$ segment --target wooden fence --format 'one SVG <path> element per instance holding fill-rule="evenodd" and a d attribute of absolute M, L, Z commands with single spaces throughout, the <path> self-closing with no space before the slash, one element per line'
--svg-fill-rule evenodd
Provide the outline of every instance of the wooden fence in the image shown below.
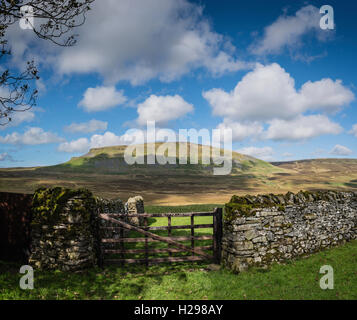
<path fill-rule="evenodd" d="M 102 239 L 102 263 L 107 264 L 142 263 L 148 265 L 166 262 L 172 262 L 195 261 L 209 260 L 216 263 L 220 263 L 221 251 L 222 227 L 222 208 L 217 208 L 212 212 L 175 213 L 133 214 L 100 214 L 101 218 L 116 226 L 104 227 L 102 228 L 116 230 L 119 232 L 119 237 L 107 238 Z M 168 219 L 167 226 L 149 226 L 148 223 L 149 218 L 156 218 L 162 218 L 164 217 Z M 172 218 L 176 217 L 190 217 L 190 225 L 172 225 Z M 195 217 L 201 217 L 204 216 L 213 216 L 213 224 L 195 224 Z M 171 231 L 178 229 L 190 229 L 190 236 L 173 236 Z M 195 229 L 200 229 L 203 228 L 213 228 L 213 235 L 195 235 Z M 144 221 L 143 226 L 134 225 L 127 222 L 130 217 L 139 217 Z M 125 243 L 140 243 L 144 243 L 144 248 L 136 249 L 131 249 L 125 248 Z M 149 248 L 149 242 L 159 242 L 168 244 L 167 248 Z M 138 232 L 142 237 L 126 237 L 124 230 L 128 230 Z M 211 240 L 212 244 L 203 246 L 195 246 L 195 241 L 199 240 Z M 143 258 L 125 258 L 125 254 L 144 254 Z M 167 230 L 167 236 L 161 236 L 151 232 L 159 230 Z M 166 252 L 169 256 L 157 258 L 149 257 L 153 254 L 161 254 Z M 173 257 L 173 253 L 182 253 L 183 251 L 192 255 Z M 108 255 L 119 255 L 120 258 L 108 258 Z M 190 245 L 184 245 L 181 241 L 191 241 Z M 118 244 L 119 248 L 113 248 L 113 244 Z M 212 251 L 213 255 L 208 254 L 206 251 Z M 108 244 L 111 244 L 111 248 L 108 248 Z"/>

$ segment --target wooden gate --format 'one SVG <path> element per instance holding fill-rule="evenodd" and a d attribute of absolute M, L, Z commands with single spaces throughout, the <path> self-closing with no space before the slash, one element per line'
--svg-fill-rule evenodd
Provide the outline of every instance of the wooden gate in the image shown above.
<path fill-rule="evenodd" d="M 111 230 L 115 232 L 115 237 L 101 239 L 102 264 L 142 263 L 149 265 L 160 263 L 169 262 L 197 261 L 208 260 L 216 263 L 220 263 L 221 250 L 222 228 L 222 208 L 217 208 L 212 212 L 176 213 L 130 214 L 100 214 L 101 218 L 110 223 L 111 226 L 104 226 L 103 229 Z M 149 226 L 149 218 L 167 218 L 167 225 L 163 226 Z M 190 218 L 190 224 L 178 225 L 172 225 L 172 218 L 183 217 Z M 205 224 L 195 224 L 195 217 L 206 217 L 213 216 L 213 223 Z M 177 229 L 190 229 L 190 235 L 180 236 L 171 235 Z M 206 235 L 199 235 L 195 234 L 195 229 L 213 229 L 212 234 Z M 143 221 L 143 225 L 139 226 L 128 222 L 131 218 L 139 218 Z M 167 230 L 167 236 L 158 235 L 152 231 Z M 141 248 L 127 248 L 125 244 L 139 244 Z M 196 246 L 195 241 L 205 242 L 209 241 L 209 245 Z M 141 257 L 130 258 L 126 257 L 128 255 L 140 255 Z M 139 237 L 135 236 L 130 236 L 130 232 L 134 232 L 140 235 Z M 153 253 L 155 255 L 166 255 L 163 257 L 152 257 Z M 161 248 L 151 246 L 160 243 Z M 163 243 L 167 244 L 166 248 L 162 248 Z M 181 256 L 173 256 L 178 253 Z"/>

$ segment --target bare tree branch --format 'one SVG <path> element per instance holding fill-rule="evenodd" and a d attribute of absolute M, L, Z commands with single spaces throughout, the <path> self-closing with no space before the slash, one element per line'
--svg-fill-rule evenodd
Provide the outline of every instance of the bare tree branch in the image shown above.
<path fill-rule="evenodd" d="M 95 0 L 0 0 L 0 60 L 11 55 L 11 50 L 8 46 L 8 42 L 6 38 L 6 31 L 9 26 L 24 18 L 21 7 L 28 6 L 32 8 L 30 12 L 34 22 L 31 26 L 33 31 L 39 38 L 50 41 L 59 46 L 75 46 L 77 34 L 69 34 L 74 28 L 83 25 L 86 19 L 86 14 L 90 8 L 90 4 Z M 30 87 L 31 82 L 39 79 L 39 73 L 33 61 L 29 61 L 25 71 L 18 75 L 12 75 L 8 69 L 3 72 L 0 76 L 0 125 L 7 125 L 11 120 L 11 116 L 13 112 L 25 111 L 36 105 L 36 101 L 38 92 Z"/>

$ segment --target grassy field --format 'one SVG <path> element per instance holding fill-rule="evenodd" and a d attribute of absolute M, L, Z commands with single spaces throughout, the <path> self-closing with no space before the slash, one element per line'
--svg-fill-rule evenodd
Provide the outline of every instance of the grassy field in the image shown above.
<path fill-rule="evenodd" d="M 0 299 L 128 299 L 132 300 L 169 299 L 197 299 L 201 300 L 222 299 L 351 299 L 357 299 L 357 240 L 343 246 L 330 249 L 310 256 L 292 261 L 285 265 L 274 264 L 269 270 L 257 269 L 251 269 L 245 273 L 235 274 L 223 269 L 214 271 L 210 270 L 207 264 L 197 263 L 153 266 L 147 269 L 143 267 L 113 267 L 102 269 L 93 269 L 80 273 L 73 273 L 56 271 L 46 272 L 35 272 L 34 290 L 23 291 L 19 287 L 19 264 L 0 263 Z M 319 281 L 322 276 L 319 271 L 322 265 L 331 265 L 334 269 L 334 282 L 335 286 L 333 290 L 322 290 L 319 286 Z"/>

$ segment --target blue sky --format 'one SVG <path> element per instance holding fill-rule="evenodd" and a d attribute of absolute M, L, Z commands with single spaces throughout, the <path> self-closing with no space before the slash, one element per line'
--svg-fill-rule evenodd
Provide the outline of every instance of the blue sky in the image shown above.
<path fill-rule="evenodd" d="M 87 152 L 91 148 L 123 143 L 123 136 L 129 128 L 140 129 L 147 120 L 155 120 L 158 127 L 177 130 L 181 128 L 232 128 L 234 137 L 233 150 L 271 161 L 313 158 L 357 158 L 357 113 L 356 90 L 357 50 L 355 13 L 357 9 L 355 1 L 275 1 L 252 0 L 248 1 L 230 0 L 191 1 L 181 0 L 99 0 L 94 6 L 84 26 L 78 28 L 79 42 L 74 48 L 61 48 L 36 38 L 30 30 L 23 30 L 15 23 L 7 34 L 14 55 L 3 67 L 21 70 L 25 61 L 34 58 L 39 66 L 41 80 L 36 84 L 40 92 L 37 106 L 30 111 L 15 116 L 13 124 L 0 129 L 0 167 L 51 165 L 60 163 Z M 330 4 L 334 10 L 335 29 L 323 31 L 320 26 L 320 6 Z"/>

